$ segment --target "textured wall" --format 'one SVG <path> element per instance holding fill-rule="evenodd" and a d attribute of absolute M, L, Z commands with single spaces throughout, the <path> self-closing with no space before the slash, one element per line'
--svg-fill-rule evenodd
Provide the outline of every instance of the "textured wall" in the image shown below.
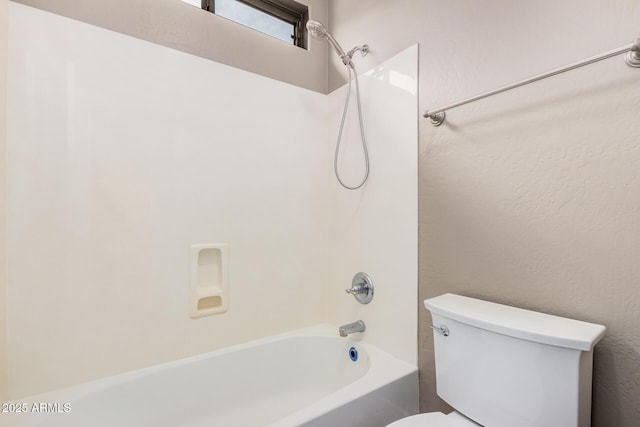
<path fill-rule="evenodd" d="M 13 0 L 18 2 L 105 28 L 242 69 L 323 93 L 327 93 L 326 43 L 311 38 L 308 50 L 286 44 L 274 38 L 226 19 L 201 10 L 180 0 L 113 0 L 105 1 L 83 0 Z M 314 19 L 325 21 L 327 10 L 326 0 L 296 0 L 309 6 L 309 14 Z"/>
<path fill-rule="evenodd" d="M 447 408 L 435 394 L 430 317 L 422 306 L 421 300 L 449 291 L 604 324 L 609 330 L 595 352 L 593 410 L 593 427 L 636 427 L 640 418 L 640 330 L 640 262 L 640 70 L 627 68 L 619 57 L 449 112 L 447 124 L 437 129 L 420 119 L 419 218 L 419 363 L 421 371 L 421 404 L 424 411 Z M 599 2 L 541 0 L 535 3 L 491 0 L 486 2 L 466 0 L 454 2 L 369 0 L 365 1 L 330 1 L 329 14 L 333 33 L 346 48 L 365 42 L 371 44 L 372 54 L 357 61 L 365 68 L 414 43 L 420 42 L 420 111 L 436 107 L 632 42 L 640 33 L 640 3 L 634 0 Z M 334 59 L 330 73 L 330 89 L 344 80 Z"/>

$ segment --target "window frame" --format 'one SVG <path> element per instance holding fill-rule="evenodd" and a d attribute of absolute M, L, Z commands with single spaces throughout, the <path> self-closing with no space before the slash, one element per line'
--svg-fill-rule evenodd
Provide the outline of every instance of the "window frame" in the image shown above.
<path fill-rule="evenodd" d="M 304 49 L 308 49 L 306 24 L 309 18 L 308 10 L 308 6 L 296 2 L 292 0 L 235 0 L 287 23 L 293 26 L 293 45 Z M 201 0 L 201 8 L 215 14 L 215 4 L 216 0 Z"/>

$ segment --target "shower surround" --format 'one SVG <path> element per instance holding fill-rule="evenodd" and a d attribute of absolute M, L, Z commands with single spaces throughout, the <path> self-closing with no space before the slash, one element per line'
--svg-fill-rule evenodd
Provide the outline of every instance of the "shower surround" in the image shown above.
<path fill-rule="evenodd" d="M 333 177 L 332 156 L 344 89 L 324 95 L 15 3 L 9 5 L 8 246 L 8 342 L 9 398 L 19 398 L 190 356 L 317 323 L 344 324 L 361 318 L 368 324 L 364 339 L 410 364 L 416 364 L 417 200 L 417 46 L 407 49 L 362 76 L 364 119 L 369 140 L 372 170 L 369 183 L 357 193 L 341 189 Z M 229 248 L 229 312 L 192 320 L 188 315 L 189 249 L 194 244 L 227 243 Z M 376 285 L 376 299 L 363 307 L 343 292 L 357 271 L 367 271 Z M 349 118 L 342 161 L 346 180 L 361 167 L 353 118 Z"/>

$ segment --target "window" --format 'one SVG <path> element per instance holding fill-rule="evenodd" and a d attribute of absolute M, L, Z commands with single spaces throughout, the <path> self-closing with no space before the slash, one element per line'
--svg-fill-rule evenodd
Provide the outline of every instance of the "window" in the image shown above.
<path fill-rule="evenodd" d="M 291 0 L 201 0 L 200 4 L 201 8 L 261 32 L 277 38 L 289 44 L 295 45 L 307 49 L 305 25 L 308 19 L 308 7 Z M 198 0 L 182 0 L 197 5 Z"/>

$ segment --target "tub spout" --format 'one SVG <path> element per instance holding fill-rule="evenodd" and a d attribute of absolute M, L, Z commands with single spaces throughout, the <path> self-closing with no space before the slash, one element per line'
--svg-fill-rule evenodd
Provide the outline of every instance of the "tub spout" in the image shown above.
<path fill-rule="evenodd" d="M 358 332 L 364 332 L 366 329 L 365 323 L 362 320 L 358 320 L 358 321 L 348 324 L 339 327 L 339 333 L 341 337 L 346 337 L 350 334 Z"/>

